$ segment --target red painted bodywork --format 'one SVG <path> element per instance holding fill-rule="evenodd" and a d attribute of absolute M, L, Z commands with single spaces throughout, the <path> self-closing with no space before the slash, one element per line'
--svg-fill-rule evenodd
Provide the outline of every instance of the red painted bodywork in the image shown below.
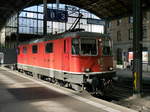
<path fill-rule="evenodd" d="M 18 63 L 23 64 L 31 65 L 36 66 L 50 68 L 54 69 L 59 70 L 70 72 L 84 72 L 86 68 L 90 68 L 92 72 L 97 72 L 108 71 L 108 67 L 113 66 L 112 56 L 102 56 L 102 49 L 100 45 L 99 46 L 98 51 L 99 51 L 97 56 L 88 56 L 72 55 L 71 50 L 72 37 L 67 37 L 59 39 L 46 41 L 41 42 L 32 44 L 23 44 L 18 46 L 20 52 L 18 55 Z M 45 53 L 45 47 L 46 43 L 50 43 L 48 42 L 53 42 L 53 53 Z M 34 54 L 32 52 L 32 45 L 38 45 L 38 53 Z M 26 46 L 27 48 L 27 52 L 25 55 L 23 52 L 23 47 Z M 64 40 L 66 40 L 66 52 L 64 52 Z M 99 63 L 99 60 L 101 57 L 102 61 L 102 62 Z"/>

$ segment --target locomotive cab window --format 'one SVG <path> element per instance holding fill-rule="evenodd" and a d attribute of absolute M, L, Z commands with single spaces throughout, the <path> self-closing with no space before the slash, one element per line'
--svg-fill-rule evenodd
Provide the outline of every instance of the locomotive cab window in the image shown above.
<path fill-rule="evenodd" d="M 79 54 L 79 39 L 72 39 L 72 54 L 77 55 Z"/>
<path fill-rule="evenodd" d="M 32 53 L 37 53 L 38 49 L 37 45 L 33 45 L 32 48 Z"/>
<path fill-rule="evenodd" d="M 47 43 L 45 47 L 45 52 L 48 53 L 52 53 L 53 51 L 53 43 Z"/>
<path fill-rule="evenodd" d="M 103 45 L 103 50 L 102 51 L 104 56 L 111 56 L 112 54 L 112 48 L 111 41 L 107 39 L 105 40 L 104 38 Z"/>
<path fill-rule="evenodd" d="M 27 47 L 23 47 L 23 53 L 26 54 L 27 52 Z"/>
<path fill-rule="evenodd" d="M 97 43 L 96 39 L 89 39 L 85 38 L 87 39 L 81 39 L 81 55 L 86 55 L 91 56 L 94 55 L 92 56 L 97 55 L 97 46 L 96 45 Z"/>

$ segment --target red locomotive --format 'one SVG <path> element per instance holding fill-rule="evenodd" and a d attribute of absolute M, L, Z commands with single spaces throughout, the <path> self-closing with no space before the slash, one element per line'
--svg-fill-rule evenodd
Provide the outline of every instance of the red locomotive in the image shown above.
<path fill-rule="evenodd" d="M 23 43 L 18 46 L 18 62 L 17 64 L 18 70 L 25 71 L 33 74 L 36 75 L 44 77 L 48 77 L 50 79 L 54 82 L 58 82 L 65 85 L 69 85 L 75 89 L 81 90 L 86 88 L 87 90 L 91 92 L 95 92 L 102 91 L 105 87 L 105 86 L 110 84 L 111 80 L 115 75 L 115 71 L 113 69 L 113 65 L 112 48 L 111 39 L 107 36 L 103 34 L 88 32 L 67 32 L 65 33 L 51 36 Z"/>

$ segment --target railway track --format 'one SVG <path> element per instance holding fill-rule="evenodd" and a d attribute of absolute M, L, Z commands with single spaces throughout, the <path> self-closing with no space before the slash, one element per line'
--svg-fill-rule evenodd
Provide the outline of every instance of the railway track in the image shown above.
<path fill-rule="evenodd" d="M 126 78 L 119 77 L 113 80 L 113 88 L 112 92 L 108 93 L 105 97 L 107 97 L 102 99 L 105 99 L 119 101 L 126 99 L 132 96 L 133 96 L 133 82 L 132 78 Z M 143 80 L 143 84 L 142 88 L 143 87 L 142 91 L 143 91 L 142 95 L 144 96 L 148 96 L 150 93 L 150 77 L 148 81 L 148 78 L 147 80 Z"/>

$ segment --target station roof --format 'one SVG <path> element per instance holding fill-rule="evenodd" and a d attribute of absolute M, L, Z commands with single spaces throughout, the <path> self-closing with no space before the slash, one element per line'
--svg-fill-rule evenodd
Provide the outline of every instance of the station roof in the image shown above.
<path fill-rule="evenodd" d="M 134 0 L 59 0 L 61 4 L 62 3 L 76 6 L 89 11 L 94 14 L 103 19 L 113 19 L 118 18 L 124 16 L 131 15 L 132 13 L 132 1 Z M 29 6 L 30 6 L 38 4 L 42 4 L 43 2 L 43 0 L 8 0 L 0 0 L 0 28 L 4 25 L 7 20 L 12 14 L 17 12 L 20 11 L 25 8 Z M 148 8 L 150 4 L 150 0 L 140 0 L 143 2 L 142 5 L 144 9 Z M 47 0 L 48 3 L 54 3 L 57 1 L 55 0 Z"/>

